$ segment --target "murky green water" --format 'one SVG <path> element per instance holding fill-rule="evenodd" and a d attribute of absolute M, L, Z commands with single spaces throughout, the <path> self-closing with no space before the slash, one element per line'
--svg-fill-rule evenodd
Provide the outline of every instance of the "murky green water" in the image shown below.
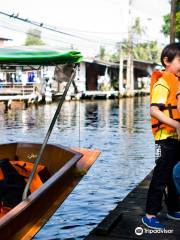
<path fill-rule="evenodd" d="M 33 239 L 82 239 L 104 218 L 107 213 L 115 207 L 117 203 L 125 197 L 151 170 L 154 163 L 154 145 L 150 127 L 149 116 L 149 107 L 148 96 L 141 98 L 137 98 L 116 100 L 73 102 L 65 102 L 62 111 L 58 119 L 51 136 L 49 142 L 69 146 L 78 146 L 95 149 L 100 149 L 102 153 L 90 170 L 73 192 L 64 203 L 56 212 L 50 220 Z M 0 143 L 19 141 L 42 142 L 49 126 L 51 120 L 56 109 L 57 103 L 51 105 L 39 106 L 38 108 L 32 107 L 26 110 L 12 110 L 5 114 L 1 110 L 0 117 Z"/>

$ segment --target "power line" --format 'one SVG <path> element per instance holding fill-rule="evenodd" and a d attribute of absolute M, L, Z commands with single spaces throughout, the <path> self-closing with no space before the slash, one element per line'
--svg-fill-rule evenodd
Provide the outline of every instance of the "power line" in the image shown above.
<path fill-rule="evenodd" d="M 59 42 L 63 43 L 65 46 L 73 45 L 73 46 L 78 48 L 81 47 L 87 47 L 87 43 L 80 42 L 76 43 L 74 40 L 73 42 L 69 40 L 67 41 L 69 42 L 65 41 L 66 39 L 63 38 L 63 35 L 60 39 L 57 35 L 52 35 L 52 37 L 47 37 L 48 36 L 44 33 L 43 39 L 52 41 Z M 8 24 L 10 23 L 1 19 L 0 23 L 0 27 L 2 28 L 9 29 L 9 30 L 14 31 L 18 33 L 26 34 L 28 33 L 24 31 L 24 27 L 24 26 L 17 24 L 14 27 L 14 23 L 12 24 Z M 102 42 L 97 42 L 99 43 L 99 47 L 101 45 L 105 46 L 107 44 Z M 88 42 L 88 45 L 91 44 L 90 46 L 93 47 L 92 44 L 94 45 L 96 43 L 92 42 Z M 30 33 L 31 36 L 35 36 L 36 38 L 36 35 Z M 114 49 L 115 44 L 111 44 L 111 45 Z M 47 35 L 50 36 L 51 36 L 51 34 L 49 34 Z M 63 39 L 65 40 L 63 42 L 62 38 Z M 23 30 L 19 30 L 22 29 L 23 29 Z M 97 46 L 97 43 L 96 44 Z"/>
<path fill-rule="evenodd" d="M 11 27 L 5 26 L 3 26 L 0 22 L 0 27 L 11 30 L 17 32 L 25 34 L 27 33 L 21 30 L 18 30 Z M 55 39 L 46 37 L 42 37 L 44 38 L 52 41 L 57 41 L 58 42 L 59 41 L 63 43 L 67 43 L 66 44 L 68 43 L 58 39 Z M 32 36 L 37 37 L 37 35 L 36 34 L 28 33 L 28 34 Z"/>
<path fill-rule="evenodd" d="M 93 44 L 97 44 L 100 46 L 111 46 L 115 47 L 115 46 L 119 41 L 110 40 L 106 39 L 106 41 L 102 40 L 96 40 L 88 38 L 86 34 L 86 37 L 68 33 L 64 31 L 61 31 L 54 27 L 47 25 L 46 24 L 33 21 L 32 21 L 26 18 L 20 18 L 18 14 L 10 14 L 12 15 L 0 11 L 0 14 L 6 17 L 9 17 L 22 22 L 25 24 L 35 25 L 36 26 L 55 33 L 56 34 L 61 34 L 63 37 L 63 35 L 76 39 L 80 39 L 89 43 L 91 42 Z M 52 41 L 60 41 L 67 44 L 65 41 L 68 39 L 64 39 L 64 41 L 60 40 L 58 39 L 60 38 L 54 39 L 52 39 L 45 37 L 46 39 L 50 39 Z M 141 36 L 139 39 L 139 41 L 146 41 L 147 43 L 153 41 L 148 40 L 144 38 L 144 40 Z M 21 32 L 19 30 L 19 25 L 17 26 L 18 30 L 13 29 L 13 31 Z M 73 31 L 78 31 L 82 33 L 87 31 L 75 30 Z M 21 31 L 22 33 L 26 33 L 27 35 L 27 32 Z M 74 44 L 75 43 L 71 41 L 70 44 Z M 99 39 L 99 36 L 97 36 L 97 39 Z M 9 25 L 9 21 L 7 24 Z M 7 28 L 11 29 L 8 27 L 7 27 Z M 96 36 L 91 36 L 94 37 Z M 90 31 L 89 33 L 91 33 Z M 96 33 L 95 31 L 94 33 Z M 44 36 L 42 37 L 44 38 Z M 56 36 L 54 37 L 56 38 Z M 78 43 L 79 45 L 79 42 Z"/>
<path fill-rule="evenodd" d="M 0 10 L 0 14 L 5 16 L 19 20 L 23 22 L 28 23 L 35 26 L 46 29 L 47 30 L 62 34 L 66 35 L 70 37 L 76 38 L 87 41 L 96 42 L 94 43 L 99 43 L 98 41 L 84 37 L 74 34 L 66 33 L 68 32 L 61 31 L 54 27 L 46 25 L 43 23 L 41 23 L 27 19 L 23 18 L 20 18 L 18 14 L 8 14 L 4 12 L 1 12 Z M 113 45 L 110 43 L 106 43 L 106 45 Z"/>

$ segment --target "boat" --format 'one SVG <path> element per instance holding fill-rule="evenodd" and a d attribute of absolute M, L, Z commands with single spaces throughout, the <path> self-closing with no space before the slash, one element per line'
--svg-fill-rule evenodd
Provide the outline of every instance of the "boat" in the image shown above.
<path fill-rule="evenodd" d="M 9 163 L 17 170 L 17 166 L 21 168 L 27 165 L 32 167 L 27 179 L 22 198 L 18 203 L 18 204 L 12 207 L 1 206 L 0 219 L 0 238 L 4 240 L 17 240 L 21 239 L 25 240 L 30 239 L 37 233 L 64 201 L 87 172 L 99 155 L 101 151 L 75 147 L 71 147 L 52 144 L 48 144 L 48 140 L 64 100 L 70 84 L 74 76 L 74 72 L 72 75 L 63 94 L 44 140 L 43 143 L 15 142 L 13 143 L 0 144 L 0 161 L 6 164 Z M 79 63 L 82 58 L 80 53 L 75 51 L 71 52 L 61 53 L 54 51 L 47 51 L 27 50 L 7 49 L 0 49 L 0 65 L 8 65 L 12 64 L 19 65 L 39 65 L 66 64 L 71 64 L 75 65 Z M 48 175 L 42 183 L 32 191 L 30 191 L 33 181 L 40 166 L 43 167 Z M 19 166 L 20 163 L 24 165 Z"/>

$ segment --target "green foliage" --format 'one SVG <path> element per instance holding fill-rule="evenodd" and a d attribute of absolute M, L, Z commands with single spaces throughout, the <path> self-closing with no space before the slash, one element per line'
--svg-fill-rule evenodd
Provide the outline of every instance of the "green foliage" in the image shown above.
<path fill-rule="evenodd" d="M 132 50 L 133 58 L 137 60 L 143 61 L 147 61 L 158 62 L 160 57 L 160 49 L 159 49 L 156 41 L 149 41 L 151 42 L 134 43 L 133 46 Z M 128 41 L 124 41 L 122 44 L 123 55 L 126 56 L 127 56 L 128 52 Z"/>
<path fill-rule="evenodd" d="M 152 42 L 144 43 L 139 43 L 135 45 L 133 49 L 133 53 L 134 59 L 139 60 L 150 61 L 154 62 L 158 62 L 160 57 L 160 52 L 156 41 L 150 41 Z"/>
<path fill-rule="evenodd" d="M 168 15 L 170 14 L 166 15 L 163 17 L 164 23 L 163 27 L 162 25 L 162 30 L 161 31 L 165 34 L 163 35 L 168 36 L 170 33 L 170 15 Z"/>
<path fill-rule="evenodd" d="M 132 41 L 131 46 L 132 44 L 132 50 L 133 58 L 137 60 L 144 61 L 159 62 L 160 55 L 160 51 L 159 49 L 156 41 L 145 42 L 141 42 L 139 41 L 139 37 L 143 35 L 145 31 L 146 30 L 142 27 L 141 26 L 140 19 L 138 18 L 137 17 L 134 24 L 132 27 Z M 117 45 L 117 50 L 116 54 L 112 55 L 111 61 L 112 60 L 118 61 L 120 57 L 119 55 L 120 53 L 120 45 L 121 45 L 121 50 L 123 54 L 124 58 L 125 57 L 128 55 L 130 46 L 130 41 L 128 40 L 124 40 L 121 44 L 119 43 Z"/>
<path fill-rule="evenodd" d="M 132 30 L 132 35 L 135 41 L 135 38 L 139 38 L 138 37 L 143 35 L 145 33 L 145 29 L 141 26 L 140 19 L 138 16 L 135 20 L 135 22 L 133 26 L 132 25 L 132 29 L 131 32 Z"/>
<path fill-rule="evenodd" d="M 41 38 L 41 31 L 40 31 L 36 29 L 30 29 L 27 33 L 27 38 L 26 36 L 25 44 L 26 46 L 33 45 L 44 45 L 44 43 Z"/>
<path fill-rule="evenodd" d="M 180 1 L 177 1 L 176 14 L 176 37 L 178 40 L 179 42 L 180 40 Z M 170 14 L 168 14 L 163 17 L 164 23 L 162 27 L 161 33 L 162 32 L 165 36 L 169 36 L 170 34 Z"/>
<path fill-rule="evenodd" d="M 104 59 L 105 55 L 105 48 L 102 46 L 100 46 L 100 52 L 99 57 L 102 61 Z"/>
<path fill-rule="evenodd" d="M 133 24 L 131 32 L 132 36 L 132 41 L 131 43 L 129 39 L 122 42 L 117 43 L 116 48 L 116 52 L 110 56 L 106 53 L 105 54 L 105 50 L 102 46 L 100 49 L 100 53 L 99 55 L 100 59 L 106 60 L 110 61 L 115 62 L 119 61 L 120 57 L 120 52 L 122 53 L 124 57 L 128 56 L 130 47 L 130 45 L 132 46 L 132 50 L 133 58 L 137 60 L 144 61 L 159 62 L 161 49 L 159 49 L 156 41 L 143 42 L 139 42 L 139 37 L 145 34 L 145 30 L 146 29 L 141 26 L 140 18 L 136 18 L 135 21 L 134 26 Z"/>
<path fill-rule="evenodd" d="M 105 47 L 101 46 L 100 47 L 99 53 L 96 57 L 100 59 L 100 60 L 107 61 L 111 61 L 111 59 L 112 55 L 106 52 L 106 51 Z"/>

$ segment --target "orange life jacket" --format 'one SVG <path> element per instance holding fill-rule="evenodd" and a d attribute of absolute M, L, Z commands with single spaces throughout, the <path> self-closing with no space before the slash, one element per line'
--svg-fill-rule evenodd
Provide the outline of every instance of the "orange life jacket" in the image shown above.
<path fill-rule="evenodd" d="M 154 71 L 151 78 L 150 95 L 151 106 L 156 106 L 167 116 L 175 120 L 180 121 L 180 117 L 177 110 L 177 100 L 176 96 L 178 89 L 178 85 L 179 81 L 178 80 L 172 73 L 168 72 L 166 72 Z M 154 84 L 162 77 L 164 81 L 165 80 L 170 89 L 169 92 L 168 99 L 164 106 L 164 104 L 152 103 L 151 98 L 152 100 L 152 91 Z M 165 130 L 169 133 L 172 133 L 176 131 L 174 128 L 166 124 L 162 123 L 157 119 L 153 117 L 151 117 L 152 129 L 153 134 L 156 135 L 156 132 L 160 129 L 167 129 Z"/>
<path fill-rule="evenodd" d="M 15 206 L 20 202 L 22 201 L 22 195 L 27 181 L 29 177 L 33 167 L 33 163 L 26 162 L 22 161 L 10 161 L 7 159 L 2 159 L 4 160 L 0 160 L 0 204 L 1 202 L 0 213 L 2 209 L 2 207 L 7 207 L 11 208 Z M 50 175 L 46 167 L 41 165 L 38 165 L 37 169 L 30 186 L 30 193 L 34 192 L 37 189 L 50 177 Z"/>
<path fill-rule="evenodd" d="M 26 183 L 29 177 L 33 167 L 33 163 L 21 161 L 10 161 L 10 162 L 19 174 L 25 178 Z M 32 182 L 30 186 L 30 191 L 31 193 L 38 189 L 43 183 L 43 181 L 41 179 L 39 174 L 45 167 L 41 165 L 38 165 L 37 169 L 34 175 Z"/>

